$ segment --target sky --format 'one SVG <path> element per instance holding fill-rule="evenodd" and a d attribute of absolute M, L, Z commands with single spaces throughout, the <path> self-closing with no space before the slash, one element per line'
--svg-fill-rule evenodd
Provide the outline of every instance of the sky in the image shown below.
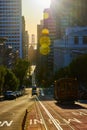
<path fill-rule="evenodd" d="M 40 20 L 43 19 L 43 11 L 45 8 L 49 8 L 50 6 L 50 0 L 22 0 L 22 16 L 26 17 L 25 18 L 26 29 L 28 32 L 30 39 L 31 41 L 31 34 L 34 34 L 35 36 L 35 42 L 36 42 L 37 28 L 37 24 L 40 24 Z"/>

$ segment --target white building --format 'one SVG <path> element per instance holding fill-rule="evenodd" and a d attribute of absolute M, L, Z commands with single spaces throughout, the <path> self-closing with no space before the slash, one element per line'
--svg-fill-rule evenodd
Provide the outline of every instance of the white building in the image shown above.
<path fill-rule="evenodd" d="M 86 53 L 87 53 L 87 27 L 70 27 L 72 28 L 67 28 L 66 30 L 66 34 L 62 40 L 55 40 L 54 43 L 54 72 L 59 69 L 68 65 L 69 65 L 69 64 L 72 60 L 73 59 L 79 55 Z"/>
<path fill-rule="evenodd" d="M 9 39 L 6 42 L 6 46 L 9 47 L 7 46 L 12 46 L 12 47 L 15 51 L 19 51 L 19 56 L 22 57 L 22 17 L 21 12 L 22 14 L 21 7 L 21 0 L 0 0 L 0 37 L 6 37 Z"/>

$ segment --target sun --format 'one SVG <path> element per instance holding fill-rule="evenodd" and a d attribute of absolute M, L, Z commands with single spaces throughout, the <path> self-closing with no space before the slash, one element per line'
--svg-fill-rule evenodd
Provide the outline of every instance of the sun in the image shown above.
<path fill-rule="evenodd" d="M 38 1 L 38 5 L 45 8 L 49 8 L 51 3 L 51 0 L 36 0 Z"/>

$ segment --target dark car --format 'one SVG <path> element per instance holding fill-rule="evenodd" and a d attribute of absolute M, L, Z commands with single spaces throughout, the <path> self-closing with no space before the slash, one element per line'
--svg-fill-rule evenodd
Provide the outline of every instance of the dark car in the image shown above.
<path fill-rule="evenodd" d="M 16 97 L 22 96 L 20 95 L 22 94 L 21 91 L 15 91 Z"/>
<path fill-rule="evenodd" d="M 37 91 L 36 88 L 32 88 L 32 95 L 37 95 Z"/>
<path fill-rule="evenodd" d="M 16 97 L 16 93 L 12 91 L 6 91 L 4 94 L 4 98 L 7 99 L 15 99 Z"/>

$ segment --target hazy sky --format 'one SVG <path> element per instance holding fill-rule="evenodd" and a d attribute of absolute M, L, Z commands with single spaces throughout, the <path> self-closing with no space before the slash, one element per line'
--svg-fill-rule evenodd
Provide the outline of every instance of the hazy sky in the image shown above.
<path fill-rule="evenodd" d="M 50 6 L 50 0 L 22 0 L 22 15 L 25 16 L 26 28 L 26 29 L 28 32 L 31 38 L 31 34 L 35 34 L 36 36 L 37 29 L 36 31 L 37 27 L 37 24 L 39 24 L 41 19 L 43 18 L 43 11 L 45 8 L 49 8 Z"/>

